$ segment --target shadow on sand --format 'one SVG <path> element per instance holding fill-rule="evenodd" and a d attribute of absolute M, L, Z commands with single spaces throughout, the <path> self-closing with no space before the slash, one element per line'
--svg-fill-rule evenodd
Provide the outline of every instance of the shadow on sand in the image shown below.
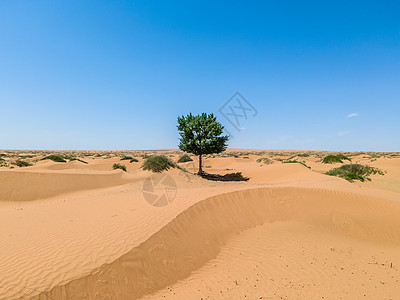
<path fill-rule="evenodd" d="M 214 181 L 248 181 L 249 179 L 248 177 L 244 177 L 241 172 L 231 173 L 223 175 L 217 174 L 204 173 L 200 176 L 203 178 Z"/>

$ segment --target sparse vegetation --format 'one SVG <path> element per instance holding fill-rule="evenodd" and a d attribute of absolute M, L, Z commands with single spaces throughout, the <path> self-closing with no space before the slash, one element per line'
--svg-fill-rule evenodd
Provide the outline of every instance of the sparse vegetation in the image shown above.
<path fill-rule="evenodd" d="M 120 159 L 121 161 L 124 160 L 131 160 L 134 158 L 130 156 L 125 156 Z"/>
<path fill-rule="evenodd" d="M 16 160 L 14 164 L 19 167 L 26 167 L 31 166 L 33 165 L 29 162 L 21 160 Z"/>
<path fill-rule="evenodd" d="M 0 167 L 7 167 L 8 165 L 6 161 L 0 157 Z"/>
<path fill-rule="evenodd" d="M 180 163 L 192 161 L 194 160 L 187 154 L 183 154 L 178 160 L 177 162 Z"/>
<path fill-rule="evenodd" d="M 51 160 L 55 162 L 66 162 L 66 161 L 61 155 L 57 154 L 51 154 L 53 155 L 49 155 L 41 159 L 42 160 Z"/>
<path fill-rule="evenodd" d="M 285 160 L 287 161 L 282 161 L 282 163 L 297 163 L 302 165 L 310 169 L 311 169 L 311 167 L 307 165 L 303 162 L 295 160 Z"/>
<path fill-rule="evenodd" d="M 296 156 L 303 157 L 307 157 L 311 156 L 307 153 L 301 153 Z"/>
<path fill-rule="evenodd" d="M 143 171 L 144 170 L 148 170 L 157 173 L 159 173 L 172 167 L 173 168 L 177 167 L 177 165 L 167 157 L 164 155 L 155 155 L 147 157 L 142 166 Z"/>
<path fill-rule="evenodd" d="M 138 162 L 138 159 L 134 158 L 132 158 L 131 160 L 130 158 L 130 163 L 137 162 Z"/>
<path fill-rule="evenodd" d="M 273 164 L 273 160 L 272 160 L 268 158 L 260 158 L 255 161 L 258 163 L 263 163 L 267 165 L 272 164 Z"/>
<path fill-rule="evenodd" d="M 120 169 L 126 172 L 127 172 L 126 167 L 125 165 L 122 165 L 118 163 L 114 163 L 113 166 L 114 171 L 116 169 Z"/>
<path fill-rule="evenodd" d="M 70 161 L 77 161 L 81 162 L 85 164 L 87 164 L 89 163 L 85 161 L 78 158 L 70 158 Z"/>
<path fill-rule="evenodd" d="M 346 160 L 351 161 L 350 158 L 349 158 L 343 154 L 340 154 L 336 155 L 329 155 L 325 156 L 322 160 L 322 163 L 326 164 L 339 163 L 343 163 L 343 160 Z"/>
<path fill-rule="evenodd" d="M 345 165 L 340 166 L 342 167 L 335 168 L 325 173 L 326 175 L 335 176 L 345 179 L 350 182 L 354 182 L 354 180 L 360 180 L 362 183 L 366 180 L 371 181 L 371 179 L 367 176 L 379 174 L 379 175 L 383 175 L 385 174 L 382 170 L 367 165 L 355 164 L 347 164 Z"/>

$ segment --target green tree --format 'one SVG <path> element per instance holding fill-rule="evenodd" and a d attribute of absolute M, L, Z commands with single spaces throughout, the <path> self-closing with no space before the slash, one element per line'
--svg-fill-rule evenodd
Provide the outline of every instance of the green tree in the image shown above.
<path fill-rule="evenodd" d="M 203 113 L 200 115 L 194 116 L 190 113 L 190 115 L 178 117 L 178 123 L 177 127 L 180 135 L 179 149 L 186 152 L 199 156 L 199 168 L 198 175 L 203 175 L 202 166 L 202 155 L 208 154 L 219 153 L 225 150 L 227 146 L 226 143 L 229 137 L 222 135 L 224 127 L 220 123 L 216 121 L 216 117 L 212 114 Z"/>

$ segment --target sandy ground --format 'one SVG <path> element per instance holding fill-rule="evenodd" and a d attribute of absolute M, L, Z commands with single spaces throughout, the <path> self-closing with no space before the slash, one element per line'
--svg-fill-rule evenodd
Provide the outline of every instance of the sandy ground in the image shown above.
<path fill-rule="evenodd" d="M 322 173 L 342 164 L 323 164 L 319 161 L 328 153 L 319 151 L 299 151 L 230 149 L 225 153 L 204 158 L 204 171 L 216 174 L 239 172 L 251 179 L 245 182 L 225 182 L 205 180 L 191 173 L 197 172 L 197 159 L 179 165 L 189 171 L 172 169 L 158 176 L 140 169 L 145 154 L 164 153 L 176 162 L 180 155 L 179 151 L 81 152 L 66 153 L 82 159 L 60 163 L 41 159 L 47 153 L 24 151 L 0 151 L 3 165 L 0 169 L 0 299 L 361 299 L 400 299 L 400 156 L 395 153 L 347 153 L 353 161 L 386 170 L 385 176 L 373 175 L 370 181 L 352 183 Z M 156 197 L 166 192 L 173 201 L 165 206 L 149 205 L 149 196 L 159 204 L 165 199 Z M 169 180 L 169 189 L 159 187 L 149 191 L 148 181 Z M 19 168 L 13 164 L 18 158 L 30 162 L 32 166 Z M 111 169 L 114 163 L 126 164 L 127 172 Z M 120 160 L 124 155 L 133 155 L 139 161 Z M 298 163 L 281 163 L 286 160 L 299 160 L 311 168 Z M 256 162 L 260 158 L 268 158 L 270 163 Z"/>

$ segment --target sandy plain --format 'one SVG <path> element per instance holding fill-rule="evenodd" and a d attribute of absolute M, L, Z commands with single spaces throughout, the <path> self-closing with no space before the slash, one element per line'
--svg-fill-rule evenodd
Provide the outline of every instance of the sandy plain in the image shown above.
<path fill-rule="evenodd" d="M 182 153 L 174 149 L 141 151 L 64 151 L 55 153 L 81 159 L 58 162 L 40 159 L 54 152 L 0 150 L 0 299 L 400 299 L 400 153 L 345 152 L 353 163 L 367 164 L 385 171 L 385 175 L 372 175 L 370 181 L 352 183 L 323 173 L 342 164 L 322 164 L 321 159 L 329 153 L 322 151 L 231 149 L 218 155 L 208 155 L 203 163 L 205 172 L 222 175 L 239 171 L 250 180 L 246 181 L 213 181 L 196 176 L 198 159 L 179 164 L 184 170 L 173 168 L 159 175 L 140 169 L 145 155 L 164 154 L 176 162 Z M 166 206 L 149 205 L 150 198 L 162 201 L 171 200 Z M 127 172 L 112 169 L 114 163 L 125 164 Z M 33 166 L 19 167 L 14 164 L 18 160 L 29 162 Z M 120 159 L 125 156 L 136 157 L 138 162 Z M 295 160 L 303 163 L 283 163 L 289 160 Z M 262 162 L 259 158 L 269 158 L 269 163 Z"/>

